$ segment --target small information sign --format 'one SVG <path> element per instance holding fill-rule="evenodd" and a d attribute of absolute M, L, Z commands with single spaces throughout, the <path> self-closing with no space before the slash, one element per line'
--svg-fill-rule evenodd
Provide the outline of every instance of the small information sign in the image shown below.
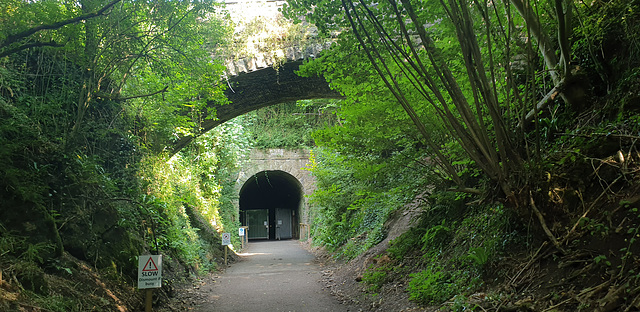
<path fill-rule="evenodd" d="M 230 239 L 231 241 L 230 233 L 222 233 L 222 244 L 223 246 L 230 245 L 231 243 Z"/>
<path fill-rule="evenodd" d="M 245 236 L 245 229 L 241 227 L 242 228 L 237 229 L 239 230 L 239 236 Z"/>
<path fill-rule="evenodd" d="M 138 289 L 156 288 L 160 288 L 162 285 L 162 255 L 139 255 L 138 278 Z"/>

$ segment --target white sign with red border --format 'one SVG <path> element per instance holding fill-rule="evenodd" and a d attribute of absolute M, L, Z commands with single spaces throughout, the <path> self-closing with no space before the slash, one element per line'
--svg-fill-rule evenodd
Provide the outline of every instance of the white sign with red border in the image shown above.
<path fill-rule="evenodd" d="M 138 289 L 156 288 L 160 288 L 162 285 L 162 255 L 139 255 L 138 278 Z"/>
<path fill-rule="evenodd" d="M 230 241 L 231 240 L 230 233 L 222 233 L 222 245 L 229 245 L 231 244 Z"/>

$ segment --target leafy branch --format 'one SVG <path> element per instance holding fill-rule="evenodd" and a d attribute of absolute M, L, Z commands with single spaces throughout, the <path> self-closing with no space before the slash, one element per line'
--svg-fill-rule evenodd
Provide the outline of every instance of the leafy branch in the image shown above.
<path fill-rule="evenodd" d="M 51 24 L 47 24 L 41 25 L 34 27 L 13 35 L 8 36 L 0 45 L 0 49 L 4 48 L 8 46 L 32 35 L 40 31 L 47 30 L 53 30 L 61 28 L 67 25 L 76 23 L 100 16 L 106 11 L 112 7 L 116 4 L 122 0 L 114 0 L 95 12 L 85 14 L 72 18 L 62 21 L 56 22 Z M 4 56 L 32 47 L 31 44 L 26 44 L 10 51 L 12 53 L 6 54 L 0 54 L 0 56 Z"/>
<path fill-rule="evenodd" d="M 38 42 L 26 44 L 23 45 L 0 53 L 0 58 L 3 57 L 7 56 L 20 51 L 32 48 L 39 47 L 46 47 L 44 46 L 53 47 L 62 47 L 65 45 L 52 41 L 48 42 Z"/>
<path fill-rule="evenodd" d="M 122 98 L 116 97 L 112 97 L 107 95 L 105 96 L 97 96 L 97 98 L 103 98 L 117 100 L 123 101 L 133 99 L 147 97 L 153 96 L 158 94 L 167 92 L 168 90 L 168 86 L 165 86 L 163 89 L 155 92 L 146 94 L 131 96 Z"/>

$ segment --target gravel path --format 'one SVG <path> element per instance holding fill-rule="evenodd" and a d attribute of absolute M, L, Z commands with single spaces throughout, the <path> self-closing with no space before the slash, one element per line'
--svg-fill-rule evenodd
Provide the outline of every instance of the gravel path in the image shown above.
<path fill-rule="evenodd" d="M 273 241 L 251 242 L 240 256 L 240 260 L 232 265 L 213 283 L 204 284 L 201 288 L 201 293 L 207 294 L 206 303 L 200 305 L 194 310 L 200 312 L 226 312 L 241 311 L 245 312 L 262 311 L 306 311 L 310 312 L 321 311 L 350 311 L 349 306 L 342 305 L 321 283 L 321 267 L 314 260 L 314 256 L 303 248 L 297 240 L 286 240 L 284 241 Z"/>

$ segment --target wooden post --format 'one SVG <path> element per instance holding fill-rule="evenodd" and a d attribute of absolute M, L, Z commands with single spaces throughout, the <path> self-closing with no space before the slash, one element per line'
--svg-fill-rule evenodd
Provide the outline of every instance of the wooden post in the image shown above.
<path fill-rule="evenodd" d="M 226 267 L 227 265 L 227 259 L 228 251 L 228 247 L 227 245 L 224 246 L 225 248 L 224 247 L 225 251 L 225 256 L 224 261 Z"/>
<path fill-rule="evenodd" d="M 310 228 L 309 224 L 304 223 L 300 223 L 300 231 L 299 229 L 300 235 L 300 240 L 308 240 L 310 237 Z"/>
<path fill-rule="evenodd" d="M 148 288 L 147 290 L 146 288 L 146 293 L 145 308 L 145 312 L 152 312 L 152 306 L 153 290 L 152 288 Z"/>

